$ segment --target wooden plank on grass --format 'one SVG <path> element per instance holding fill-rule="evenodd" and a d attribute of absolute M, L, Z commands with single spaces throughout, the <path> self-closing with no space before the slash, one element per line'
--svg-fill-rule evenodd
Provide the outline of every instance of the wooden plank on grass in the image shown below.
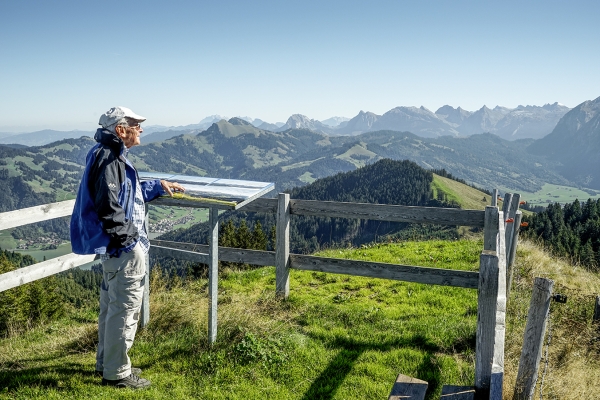
<path fill-rule="evenodd" d="M 413 266 L 342 259 L 290 254 L 290 267 L 295 269 L 316 271 L 395 280 L 429 284 L 477 289 L 479 280 L 479 273 L 470 271 L 453 270 Z"/>
<path fill-rule="evenodd" d="M 386 221 L 435 224 L 463 226 L 484 226 L 484 210 L 466 210 L 447 208 L 391 205 L 378 204 L 335 202 L 291 199 L 290 204 L 291 214 L 341 218 L 354 218 Z"/>
<path fill-rule="evenodd" d="M 407 400 L 405 399 L 414 400 L 424 400 L 427 389 L 428 382 L 401 374 L 399 374 L 391 390 L 388 400 Z"/>
<path fill-rule="evenodd" d="M 71 215 L 73 211 L 75 200 L 70 200 L 61 202 L 47 204 L 33 207 L 25 208 L 8 212 L 0 213 L 0 230 L 3 230 L 34 223 Z"/>
<path fill-rule="evenodd" d="M 440 400 L 475 400 L 475 391 L 474 387 L 466 386 L 462 386 L 444 385 L 442 389 Z"/>
<path fill-rule="evenodd" d="M 96 258 L 96 255 L 79 255 L 72 253 L 65 255 L 11 271 L 0 275 L 0 292 L 43 278 L 74 268 L 92 261 Z"/>

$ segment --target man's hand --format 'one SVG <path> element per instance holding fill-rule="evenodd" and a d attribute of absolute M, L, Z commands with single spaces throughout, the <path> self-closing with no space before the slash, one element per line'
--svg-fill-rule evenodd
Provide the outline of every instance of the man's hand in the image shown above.
<path fill-rule="evenodd" d="M 161 185 L 164 190 L 172 197 L 173 196 L 173 192 L 184 192 L 185 188 L 176 182 L 171 182 L 164 180 L 160 180 Z"/>

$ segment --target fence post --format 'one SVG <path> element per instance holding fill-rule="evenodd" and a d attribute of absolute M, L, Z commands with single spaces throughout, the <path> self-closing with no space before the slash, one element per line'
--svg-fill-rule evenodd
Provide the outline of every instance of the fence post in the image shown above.
<path fill-rule="evenodd" d="M 516 255 L 517 248 L 521 222 L 522 218 L 522 212 L 517 209 L 514 219 L 514 225 L 513 230 L 512 243 L 510 248 L 510 252 L 507 256 L 508 260 L 507 262 L 508 266 L 507 275 L 507 300 L 511 290 L 511 286 L 513 278 L 513 272 L 514 274 L 513 266 Z"/>
<path fill-rule="evenodd" d="M 594 323 L 598 326 L 596 326 L 597 333 L 599 333 L 600 335 L 600 296 L 596 296 L 595 303 L 593 318 L 592 323 Z"/>
<path fill-rule="evenodd" d="M 209 249 L 208 253 L 209 255 L 209 283 L 208 287 L 209 297 L 209 307 L 208 336 L 209 344 L 211 345 L 216 341 L 217 333 L 217 311 L 218 289 L 218 213 L 218 208 L 212 206 L 209 210 L 209 234 L 208 239 Z"/>
<path fill-rule="evenodd" d="M 593 322 L 599 322 L 600 324 L 600 296 L 596 296 L 594 312 L 593 317 Z"/>
<path fill-rule="evenodd" d="M 506 253 L 507 259 L 511 251 L 513 242 L 514 226 L 514 222 L 516 217 L 516 213 L 518 209 L 520 200 L 520 194 L 509 194 L 510 202 L 508 205 L 505 198 L 504 208 L 503 206 L 505 221 L 507 221 L 513 218 L 513 222 L 505 222 L 505 235 Z"/>
<path fill-rule="evenodd" d="M 489 205 L 496 207 L 498 206 L 498 189 L 493 189 L 492 191 L 492 195 L 491 204 Z"/>
<path fill-rule="evenodd" d="M 150 265 L 149 260 L 149 256 L 148 252 L 145 256 L 145 261 L 146 269 L 145 267 L 144 289 L 141 308 L 140 313 L 140 327 L 144 328 L 148 325 L 150 317 L 149 296 Z M 147 203 L 145 206 L 145 219 L 144 226 L 147 234 L 149 234 L 149 207 Z"/>
<path fill-rule="evenodd" d="M 534 393 L 537 379 L 544 338 L 554 283 L 551 279 L 536 277 L 534 281 L 533 289 L 524 336 L 523 346 L 520 359 L 515 389 L 513 398 L 516 400 L 527 400 L 531 399 Z"/>
<path fill-rule="evenodd" d="M 484 223 L 484 250 L 497 251 L 497 245 L 499 229 L 499 212 L 497 206 L 486 206 L 485 212 Z"/>
<path fill-rule="evenodd" d="M 499 283 L 499 259 L 495 251 L 484 250 L 480 256 L 478 299 L 478 310 L 476 340 L 475 381 L 475 388 L 478 398 L 487 399 L 489 396 L 494 350 L 497 302 Z"/>
<path fill-rule="evenodd" d="M 277 223 L 276 230 L 276 295 L 286 299 L 289 294 L 289 241 L 290 219 L 290 195 L 286 193 L 280 193 L 278 197 Z"/>

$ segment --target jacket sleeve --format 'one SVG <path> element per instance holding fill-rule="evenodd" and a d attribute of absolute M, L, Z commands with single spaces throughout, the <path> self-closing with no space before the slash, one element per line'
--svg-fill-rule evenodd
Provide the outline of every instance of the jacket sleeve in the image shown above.
<path fill-rule="evenodd" d="M 119 193 L 126 199 L 129 197 L 127 193 L 121 193 L 121 187 L 125 180 L 125 169 L 124 165 L 120 165 L 118 159 L 113 159 L 109 161 L 105 160 L 96 170 L 97 174 L 93 178 L 89 184 L 94 186 L 92 193 L 94 193 L 93 199 L 95 209 L 102 224 L 103 229 L 110 237 L 110 243 L 107 250 L 108 253 L 113 254 L 134 244 L 139 238 L 139 234 L 132 220 L 127 220 L 124 208 L 119 203 Z"/>
<path fill-rule="evenodd" d="M 154 180 L 140 181 L 142 194 L 146 203 L 166 194 L 166 191 L 163 189 L 159 179 Z"/>

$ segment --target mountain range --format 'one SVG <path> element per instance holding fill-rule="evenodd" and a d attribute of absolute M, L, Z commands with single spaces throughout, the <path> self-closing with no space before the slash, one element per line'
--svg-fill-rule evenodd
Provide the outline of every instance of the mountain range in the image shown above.
<path fill-rule="evenodd" d="M 175 130 L 169 132 L 170 138 L 148 143 L 151 136 L 161 134 L 156 132 L 143 138 L 142 145 L 131 148 L 130 157 L 139 170 L 275 182 L 279 191 L 308 184 L 320 178 L 372 164 L 382 159 L 410 160 L 427 169 L 444 169 L 453 175 L 481 188 L 533 192 L 540 190 L 545 183 L 600 189 L 600 98 L 583 103 L 566 113 L 549 135 L 541 139 L 506 140 L 495 134 L 483 133 L 460 137 L 446 135 L 432 138 L 423 137 L 407 131 L 380 130 L 351 135 L 331 135 L 301 127 L 302 118 L 293 119 L 299 124 L 279 132 L 258 128 L 242 118 L 221 119 L 202 131 Z M 0 145 L 0 183 L 4 189 L 4 205 L 10 208 L 23 204 L 33 205 L 39 198 L 60 200 L 74 196 L 87 152 L 95 142 L 88 135 L 74 139 L 66 139 L 46 145 L 18 148 Z M 476 114 L 447 107 L 437 111 L 458 128 Z M 496 109 L 496 113 L 483 109 L 479 122 L 492 123 L 491 115 L 510 115 L 512 110 Z M 384 125 L 370 113 L 362 112 L 360 121 L 366 126 L 372 122 L 371 128 Z M 431 130 L 441 126 L 426 109 L 417 109 L 414 114 L 429 118 Z M 397 110 L 382 121 L 406 119 L 407 115 L 403 110 Z M 356 120 L 346 121 L 345 127 L 357 126 Z M 496 126 L 504 119 L 496 117 Z"/>
<path fill-rule="evenodd" d="M 493 133 L 507 140 L 513 140 L 529 138 L 538 139 L 550 133 L 562 117 L 568 112 L 569 108 L 558 103 L 541 106 L 519 106 L 513 109 L 497 106 L 492 109 L 485 106 L 473 112 L 447 105 L 439 108 L 435 113 L 424 107 L 396 107 L 381 115 L 370 112 L 360 111 L 354 118 L 334 117 L 321 121 L 315 120 L 300 114 L 291 115 L 286 122 L 271 123 L 249 117 L 235 117 L 247 122 L 260 129 L 275 132 L 280 132 L 292 129 L 307 129 L 328 135 L 345 136 L 358 135 L 367 132 L 382 130 L 407 131 L 422 137 L 463 136 L 484 133 Z M 158 142 L 185 132 L 191 134 L 198 133 L 209 128 L 212 124 L 229 118 L 219 115 L 213 115 L 202 119 L 199 123 L 182 126 L 173 126 L 151 125 L 145 126 L 142 134 L 145 143 Z M 93 132 L 79 131 L 66 132 L 46 130 L 37 132 L 17 134 L 0 134 L 0 144 L 17 144 L 31 146 L 43 145 L 58 140 L 83 136 L 93 136 Z"/>
<path fill-rule="evenodd" d="M 493 133 L 507 140 L 513 140 L 529 138 L 538 139 L 551 132 L 558 122 L 570 109 L 558 103 L 541 106 L 519 106 L 513 109 L 497 106 L 492 110 L 485 106 L 474 112 L 467 111 L 459 107 L 455 109 L 447 105 L 440 108 L 434 113 L 423 106 L 419 107 L 397 107 L 381 115 L 368 112 L 360 111 L 358 115 L 344 123 L 334 127 L 328 126 L 300 115 L 293 115 L 280 130 L 291 128 L 305 128 L 328 134 L 339 135 L 354 135 L 372 131 L 384 130 L 407 131 L 423 137 L 458 136 L 466 136 L 482 133 Z"/>

